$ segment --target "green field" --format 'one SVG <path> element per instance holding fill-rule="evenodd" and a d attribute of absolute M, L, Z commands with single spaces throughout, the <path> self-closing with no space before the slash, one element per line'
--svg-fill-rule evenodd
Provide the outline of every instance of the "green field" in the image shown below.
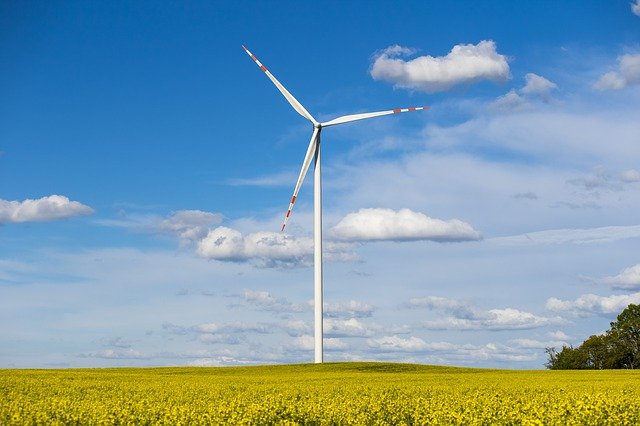
<path fill-rule="evenodd" d="M 388 363 L 330 363 L 319 365 L 292 365 L 257 367 L 76 369 L 54 370 L 0 370 L 0 424 L 349 424 L 640 424 L 640 371 L 526 371 L 471 369 Z"/>

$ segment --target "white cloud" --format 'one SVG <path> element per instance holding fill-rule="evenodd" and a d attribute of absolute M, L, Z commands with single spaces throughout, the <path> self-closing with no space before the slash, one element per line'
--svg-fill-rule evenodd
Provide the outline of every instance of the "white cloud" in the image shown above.
<path fill-rule="evenodd" d="M 426 342 L 422 339 L 417 337 L 402 338 L 397 336 L 385 336 L 378 338 L 367 339 L 367 346 L 377 352 L 437 353 L 441 357 L 436 361 L 443 362 L 476 362 L 480 360 L 515 362 L 531 361 L 537 359 L 537 354 L 529 352 L 534 341 L 515 341 L 513 347 L 500 344 L 490 343 L 483 345 L 461 344 L 455 344 L 447 342 Z M 535 349 L 539 349 L 538 345 L 534 345 Z"/>
<path fill-rule="evenodd" d="M 446 350 L 452 350 L 456 346 L 446 342 L 442 342 L 426 343 L 423 339 L 413 336 L 407 338 L 403 338 L 395 335 L 393 336 L 385 336 L 378 338 L 367 339 L 367 345 L 371 348 L 383 351 L 417 352 Z"/>
<path fill-rule="evenodd" d="M 238 345 L 247 340 L 246 333 L 261 334 L 267 334 L 272 332 L 275 327 L 265 324 L 236 321 L 235 322 L 217 323 L 204 323 L 191 327 L 191 331 L 198 333 L 198 340 L 203 343 L 210 344 L 216 344 L 218 343 L 230 345 Z"/>
<path fill-rule="evenodd" d="M 301 336 L 307 334 L 311 332 L 312 328 L 309 324 L 304 321 L 300 320 L 289 320 L 281 326 L 290 336 Z"/>
<path fill-rule="evenodd" d="M 106 219 L 98 220 L 97 223 L 106 226 L 125 228 L 137 232 L 155 233 L 169 235 L 178 239 L 182 245 L 188 245 L 196 242 L 206 237 L 211 225 L 216 225 L 221 223 L 223 219 L 222 214 L 208 212 L 197 210 L 179 210 L 163 218 L 157 215 L 147 214 L 133 214 L 129 215 L 122 213 L 120 219 Z"/>
<path fill-rule="evenodd" d="M 510 362 L 523 362 L 537 360 L 537 353 L 523 352 L 518 349 L 504 345 L 489 343 L 488 344 L 476 346 L 477 345 L 461 345 L 459 347 L 454 355 L 455 356 L 462 360 L 469 360 L 473 361 L 484 360 L 490 360 Z"/>
<path fill-rule="evenodd" d="M 23 201 L 9 201 L 0 199 L 0 225 L 4 223 L 36 222 L 58 220 L 80 215 L 88 215 L 93 213 L 93 209 L 85 205 L 75 201 L 70 201 L 67 197 L 59 195 L 53 195 L 37 199 L 27 199 Z"/>
<path fill-rule="evenodd" d="M 514 90 L 510 90 L 509 92 L 504 95 L 499 97 L 489 105 L 493 110 L 507 111 L 514 111 L 523 110 L 529 107 L 530 105 L 526 99 Z"/>
<path fill-rule="evenodd" d="M 246 339 L 244 335 L 224 334 L 211 334 L 205 333 L 198 336 L 198 340 L 203 343 L 210 344 L 238 345 L 242 343 Z"/>
<path fill-rule="evenodd" d="M 605 314 L 603 315 L 618 314 L 630 304 L 640 304 L 640 292 L 632 294 L 626 295 L 600 296 L 593 294 L 585 294 L 572 301 L 568 300 L 564 301 L 553 297 L 548 299 L 545 306 L 552 311 L 565 312 L 570 312 L 576 315 L 582 316 L 586 316 L 594 314 Z"/>
<path fill-rule="evenodd" d="M 497 331 L 502 330 L 529 329 L 542 327 L 550 325 L 564 323 L 560 317 L 548 317 L 540 316 L 527 312 L 512 308 L 481 310 L 463 301 L 441 297 L 429 296 L 428 297 L 411 299 L 407 306 L 414 308 L 424 308 L 441 312 L 448 315 L 434 320 L 428 320 L 421 323 L 422 327 L 434 330 L 490 330 Z"/>
<path fill-rule="evenodd" d="M 364 323 L 355 318 L 345 320 L 327 319 L 324 322 L 324 335 L 332 337 L 369 337 L 379 330 L 379 327 Z"/>
<path fill-rule="evenodd" d="M 266 334 L 270 332 L 269 327 L 263 324 L 243 322 L 239 321 L 234 322 L 220 323 L 204 323 L 193 327 L 193 330 L 197 332 L 206 334 L 227 333 L 231 334 L 238 333 L 248 333 L 246 332 Z"/>
<path fill-rule="evenodd" d="M 521 339 L 514 339 L 510 341 L 510 344 L 517 348 L 530 349 L 544 349 L 548 347 L 561 347 L 568 344 L 565 340 L 543 341 L 533 339 L 523 338 Z"/>
<path fill-rule="evenodd" d="M 170 323 L 171 322 L 164 322 L 162 325 L 162 329 L 166 331 L 171 334 L 178 335 L 184 335 L 188 333 L 188 329 L 186 327 Z"/>
<path fill-rule="evenodd" d="M 480 316 L 475 318 L 444 317 L 440 319 L 429 321 L 423 321 L 422 326 L 427 329 L 436 330 L 490 330 L 494 331 L 511 330 L 521 330 L 530 329 L 560 324 L 565 322 L 561 317 L 548 317 L 540 316 L 527 312 L 511 308 L 504 309 L 495 309 L 479 312 Z"/>
<path fill-rule="evenodd" d="M 245 300 L 256 303 L 262 305 L 271 305 L 277 302 L 277 301 L 270 293 L 265 291 L 260 291 L 246 290 L 242 292 L 242 296 Z"/>
<path fill-rule="evenodd" d="M 593 173 L 585 177 L 574 178 L 567 180 L 568 184 L 580 187 L 588 191 L 604 190 L 617 191 L 621 190 L 622 187 L 618 181 L 605 168 L 600 166 L 595 168 Z"/>
<path fill-rule="evenodd" d="M 304 267 L 312 265 L 314 245 L 312 238 L 295 236 L 283 233 L 260 231 L 244 234 L 239 230 L 224 226 L 210 227 L 219 224 L 223 221 L 223 214 L 194 210 L 179 210 L 164 218 L 154 215 L 132 215 L 119 219 L 98 221 L 101 225 L 127 228 L 133 231 L 170 235 L 178 239 L 181 245 L 193 247 L 197 255 L 204 258 L 221 261 L 241 263 L 246 262 L 260 268 L 285 268 Z M 348 243 L 336 241 L 325 241 L 323 248 L 324 260 L 349 262 L 359 260 L 353 250 L 354 246 Z M 252 224 L 253 228 L 260 228 L 264 224 Z"/>
<path fill-rule="evenodd" d="M 597 281 L 610 286 L 614 288 L 628 290 L 640 290 L 640 264 L 638 264 L 625 269 L 617 275 L 613 276 L 604 277 L 598 280 Z"/>
<path fill-rule="evenodd" d="M 229 364 L 223 360 L 216 358 L 199 358 L 192 361 L 190 361 L 188 365 L 194 367 L 210 367 L 223 366 Z"/>
<path fill-rule="evenodd" d="M 634 14 L 638 16 L 640 16 L 640 0 L 635 0 L 635 2 L 633 3 L 631 3 L 631 9 Z"/>
<path fill-rule="evenodd" d="M 476 45 L 470 44 L 462 44 L 454 46 L 448 54 L 442 57 L 422 56 L 406 61 L 401 57 L 413 54 L 413 50 L 398 46 L 391 46 L 376 55 L 370 72 L 372 77 L 377 80 L 384 80 L 392 83 L 398 87 L 421 90 L 427 92 L 436 92 L 446 90 L 456 85 L 476 82 L 482 80 L 490 80 L 499 82 L 506 81 L 509 77 L 509 65 L 505 56 L 497 53 L 495 42 L 488 40 L 483 40 Z"/>
<path fill-rule="evenodd" d="M 406 209 L 395 211 L 391 209 L 377 208 L 361 209 L 357 212 L 348 214 L 331 230 L 331 235 L 340 240 L 353 241 L 413 241 L 426 240 L 444 242 L 477 240 L 481 239 L 481 235 L 468 224 L 456 219 L 445 221 L 428 217 L 424 214 Z"/>
<path fill-rule="evenodd" d="M 117 336 L 108 340 L 107 344 L 110 346 L 120 348 L 129 348 L 132 346 L 130 342 L 124 338 L 119 336 Z"/>
<path fill-rule="evenodd" d="M 313 242 L 312 238 L 296 237 L 281 233 L 269 232 L 258 232 L 243 236 L 239 231 L 226 227 L 220 226 L 210 231 L 197 245 L 197 253 L 203 257 L 216 260 L 242 262 L 253 261 L 257 266 L 268 267 L 291 267 L 308 265 L 311 261 L 313 250 Z"/>
<path fill-rule="evenodd" d="M 338 317 L 342 316 L 359 317 L 371 317 L 374 310 L 374 307 L 366 303 L 358 301 L 352 300 L 345 303 L 333 303 L 329 302 L 324 304 L 324 312 L 326 317 Z"/>
<path fill-rule="evenodd" d="M 246 301 L 255 305 L 264 310 L 278 312 L 293 312 L 291 313 L 300 312 L 304 312 L 313 308 L 309 303 L 295 303 L 291 302 L 285 298 L 277 298 L 273 296 L 269 292 L 263 291 L 244 290 L 240 297 Z"/>
<path fill-rule="evenodd" d="M 285 313 L 299 313 L 309 311 L 313 309 L 313 300 L 303 303 L 294 303 L 283 297 L 276 298 L 270 292 L 262 291 L 244 290 L 240 297 L 246 301 L 251 303 L 264 310 Z M 375 308 L 364 302 L 353 300 L 346 302 L 324 302 L 324 313 L 326 318 L 351 317 L 361 318 L 366 317 L 371 317 Z"/>
<path fill-rule="evenodd" d="M 551 332 L 547 333 L 549 336 L 557 340 L 563 341 L 567 341 L 571 340 L 571 337 L 569 336 L 564 332 L 560 330 L 558 330 Z"/>
<path fill-rule="evenodd" d="M 209 226 L 221 223 L 223 218 L 221 214 L 206 212 L 198 210 L 182 210 L 173 213 L 165 219 L 160 221 L 157 225 L 157 229 L 162 232 L 168 233 L 177 236 L 183 242 L 193 242 L 202 239 L 207 235 Z"/>
<path fill-rule="evenodd" d="M 629 183 L 640 182 L 640 171 L 633 169 L 626 171 L 622 173 L 621 177 L 621 181 Z"/>
<path fill-rule="evenodd" d="M 243 236 L 241 232 L 231 228 L 221 226 L 208 231 L 207 235 L 197 243 L 196 252 L 202 257 L 221 261 L 242 262 L 249 262 L 258 267 L 267 268 L 288 268 L 309 266 L 312 262 L 314 245 L 312 238 L 293 236 L 285 233 L 269 232 L 254 232 Z M 323 247 L 325 260 L 334 261 L 353 261 L 358 258 L 351 250 L 351 245 L 339 242 L 326 241 Z"/>
<path fill-rule="evenodd" d="M 527 73 L 525 76 L 526 83 L 524 87 L 520 90 L 523 94 L 528 94 L 526 95 L 535 94 L 541 95 L 548 94 L 552 90 L 557 88 L 557 85 L 549 80 L 543 77 L 533 73 Z"/>
<path fill-rule="evenodd" d="M 77 356 L 83 358 L 91 358 L 114 359 L 149 359 L 152 357 L 139 351 L 128 348 L 119 350 L 115 349 L 105 349 L 100 351 L 88 353 L 84 353 Z"/>
<path fill-rule="evenodd" d="M 296 338 L 291 346 L 294 349 L 301 350 L 310 351 L 314 350 L 315 346 L 315 340 L 313 336 L 309 335 L 303 335 Z M 323 348 L 327 350 L 344 350 L 349 348 L 348 344 L 342 340 L 337 338 L 323 338 Z"/>
<path fill-rule="evenodd" d="M 526 83 L 521 89 L 517 90 L 513 89 L 489 104 L 490 108 L 494 110 L 511 112 L 516 111 L 523 111 L 532 107 L 530 101 L 533 96 L 537 96 L 547 101 L 550 92 L 558 87 L 556 84 L 543 77 L 533 73 L 528 73 L 525 77 Z"/>
<path fill-rule="evenodd" d="M 626 54 L 618 57 L 618 70 L 607 72 L 594 84 L 594 88 L 601 90 L 617 90 L 633 85 L 640 84 L 640 54 Z"/>
<path fill-rule="evenodd" d="M 426 296 L 428 297 L 416 298 L 411 298 L 407 306 L 413 308 L 419 308 L 423 307 L 432 310 L 436 310 L 448 313 L 458 318 L 472 319 L 478 317 L 478 311 L 468 303 L 463 301 L 441 297 L 433 296 Z"/>

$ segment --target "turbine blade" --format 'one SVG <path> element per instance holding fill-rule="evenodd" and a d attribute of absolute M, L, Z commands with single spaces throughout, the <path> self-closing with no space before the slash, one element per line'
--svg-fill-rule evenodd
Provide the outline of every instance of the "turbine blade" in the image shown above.
<path fill-rule="evenodd" d="M 277 80 L 257 58 L 243 45 L 244 50 L 265 73 L 287 100 L 291 105 L 300 115 L 309 120 L 313 125 L 319 124 L 311 115 L 289 91 Z"/>
<path fill-rule="evenodd" d="M 387 115 L 407 112 L 425 110 L 427 110 L 431 107 L 425 106 L 421 107 L 398 109 L 375 112 L 355 114 L 350 115 L 342 116 L 321 124 L 322 127 L 324 127 L 346 123 L 360 120 L 382 116 Z"/>
<path fill-rule="evenodd" d="M 293 194 L 291 201 L 282 225 L 281 232 L 284 231 L 285 227 L 290 216 L 292 211 L 293 206 L 295 202 L 305 177 L 316 151 L 316 145 L 318 137 L 319 137 L 320 129 L 316 127 L 313 132 L 301 169 Z"/>

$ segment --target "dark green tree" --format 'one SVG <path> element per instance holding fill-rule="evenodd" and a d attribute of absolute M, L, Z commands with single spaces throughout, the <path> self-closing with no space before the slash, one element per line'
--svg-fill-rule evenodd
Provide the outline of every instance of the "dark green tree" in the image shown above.
<path fill-rule="evenodd" d="M 640 305 L 631 304 L 618 315 L 616 321 L 610 323 L 611 329 L 601 335 L 592 335 L 578 347 L 563 346 L 559 353 L 555 348 L 546 348 L 548 359 L 546 364 L 547 368 L 556 370 L 563 369 L 631 369 L 640 368 Z"/>
<path fill-rule="evenodd" d="M 546 365 L 549 369 L 555 370 L 578 369 L 586 369 L 586 361 L 582 352 L 577 348 L 570 346 L 563 346 L 559 353 L 553 348 L 548 348 L 546 349 L 549 359 Z"/>
<path fill-rule="evenodd" d="M 640 305 L 630 304 L 623 312 L 618 315 L 617 320 L 611 323 L 611 328 L 609 333 L 616 347 L 615 351 L 618 357 L 618 361 L 622 366 L 618 368 L 640 368 Z"/>

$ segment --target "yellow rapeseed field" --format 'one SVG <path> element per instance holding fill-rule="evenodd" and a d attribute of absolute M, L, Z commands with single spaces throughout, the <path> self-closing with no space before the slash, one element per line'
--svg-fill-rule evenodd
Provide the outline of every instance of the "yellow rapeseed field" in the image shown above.
<path fill-rule="evenodd" d="M 421 424 L 539 424 L 640 425 L 640 371 L 519 371 L 472 369 L 379 363 L 329 363 L 331 364 L 257 367 L 35 370 L 0 370 L 0 425 L 149 424 L 180 425 L 205 424 L 352 425 Z"/>

